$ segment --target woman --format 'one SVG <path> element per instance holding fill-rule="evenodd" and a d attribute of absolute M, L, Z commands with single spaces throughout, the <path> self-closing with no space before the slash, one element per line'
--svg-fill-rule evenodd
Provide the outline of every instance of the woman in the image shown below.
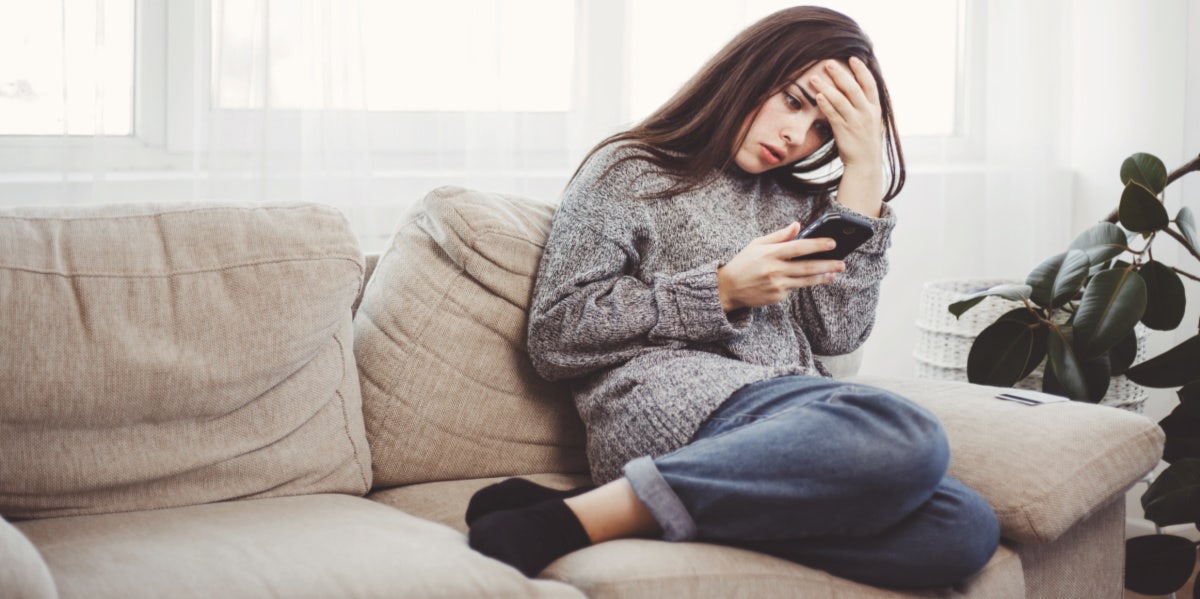
<path fill-rule="evenodd" d="M 903 164 L 887 93 L 870 42 L 851 19 L 825 8 L 797 7 L 771 14 L 736 37 L 664 106 L 636 127 L 605 140 L 586 158 L 566 189 L 542 258 L 529 318 L 528 346 L 537 371 L 550 380 L 569 380 L 588 434 L 588 455 L 596 487 L 557 492 L 516 478 L 479 491 L 468 508 L 471 547 L 535 575 L 555 558 L 593 543 L 633 536 L 706 541 L 756 549 L 865 583 L 898 588 L 957 583 L 982 568 L 998 544 L 998 524 L 985 500 L 946 474 L 949 447 L 934 415 L 887 391 L 833 381 L 814 355 L 841 355 L 856 349 L 871 332 L 894 216 L 886 203 L 903 187 Z M 831 239 L 794 239 L 801 225 L 831 210 L 870 220 L 874 237 L 843 260 L 792 260 L 833 247 Z M 840 176 L 816 176 L 841 162 Z"/>

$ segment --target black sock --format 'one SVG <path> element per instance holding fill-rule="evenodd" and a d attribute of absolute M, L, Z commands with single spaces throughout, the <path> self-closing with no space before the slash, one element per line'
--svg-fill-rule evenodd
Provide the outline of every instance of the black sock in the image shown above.
<path fill-rule="evenodd" d="M 578 519 L 562 499 L 550 499 L 522 509 L 497 511 L 480 517 L 470 528 L 468 538 L 470 547 L 484 554 L 514 566 L 527 576 L 534 577 L 556 559 L 573 551 L 591 545 L 590 540 Z"/>
<path fill-rule="evenodd" d="M 527 507 L 554 498 L 563 499 L 581 494 L 595 488 L 595 486 L 589 485 L 568 490 L 558 490 L 543 486 L 524 479 L 511 478 L 498 483 L 492 484 L 476 492 L 471 498 L 466 511 L 465 519 L 468 525 L 472 524 L 480 517 L 493 512 Z"/>

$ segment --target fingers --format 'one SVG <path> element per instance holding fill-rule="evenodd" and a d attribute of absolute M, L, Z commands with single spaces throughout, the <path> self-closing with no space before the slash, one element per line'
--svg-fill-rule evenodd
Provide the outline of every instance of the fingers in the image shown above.
<path fill-rule="evenodd" d="M 826 238 L 806 238 L 796 239 L 779 245 L 776 252 L 774 252 L 774 257 L 787 260 L 815 253 L 834 249 L 837 246 L 833 239 L 825 237 Z"/>
<path fill-rule="evenodd" d="M 832 60 L 822 63 L 822 74 L 811 75 L 810 81 L 817 93 L 818 106 L 831 122 L 835 120 L 845 122 L 854 120 L 858 114 L 864 114 L 873 119 L 877 118 L 880 112 L 878 94 L 874 84 L 874 80 L 869 71 L 858 59 L 854 58 L 850 61 L 852 70 L 857 63 L 860 72 L 852 72 L 843 65 Z M 870 82 L 870 93 L 862 84 L 863 76 Z"/>
<path fill-rule="evenodd" d="M 793 289 L 821 284 L 825 284 L 835 281 L 840 273 L 844 272 L 846 266 L 841 261 L 831 260 L 799 260 L 791 263 L 786 283 L 787 287 Z"/>
<path fill-rule="evenodd" d="M 815 101 L 828 121 L 841 158 L 844 165 L 861 164 L 872 169 L 882 151 L 884 124 L 876 86 L 869 70 L 858 58 L 852 58 L 849 66 L 830 59 L 819 64 L 815 74 L 809 75 L 810 83 L 816 92 Z M 870 91 L 861 84 L 865 80 L 870 80 Z"/>
<path fill-rule="evenodd" d="M 823 80 L 826 76 L 833 86 L 826 86 L 832 88 L 826 93 L 838 108 L 844 102 L 848 106 L 864 107 L 871 104 L 862 86 L 855 73 L 847 69 L 844 64 L 831 60 L 827 60 L 822 64 L 825 77 L 818 76 L 817 80 Z"/>
<path fill-rule="evenodd" d="M 878 106 L 880 103 L 877 83 L 872 73 L 863 61 L 857 57 L 851 57 L 849 61 L 849 65 L 868 102 L 870 102 Z"/>
<path fill-rule="evenodd" d="M 823 284 L 831 283 L 837 279 L 837 274 L 831 272 L 797 278 L 793 280 L 792 288 L 795 289 Z"/>

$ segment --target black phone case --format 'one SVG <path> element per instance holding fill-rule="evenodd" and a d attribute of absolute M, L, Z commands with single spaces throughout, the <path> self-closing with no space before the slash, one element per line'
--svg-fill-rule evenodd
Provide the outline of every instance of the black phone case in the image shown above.
<path fill-rule="evenodd" d="M 830 213 L 822 216 L 799 233 L 796 238 L 832 238 L 837 245 L 831 250 L 797 257 L 793 260 L 839 260 L 844 258 L 863 244 L 873 235 L 873 229 L 868 221 L 850 215 Z"/>

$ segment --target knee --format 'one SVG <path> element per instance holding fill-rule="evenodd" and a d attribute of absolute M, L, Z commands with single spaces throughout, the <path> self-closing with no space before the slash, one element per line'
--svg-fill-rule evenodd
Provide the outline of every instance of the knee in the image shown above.
<path fill-rule="evenodd" d="M 871 468 L 876 475 L 874 479 L 891 493 L 901 493 L 908 488 L 923 501 L 942 480 L 948 468 L 950 452 L 946 435 L 937 417 L 927 410 L 904 398 L 880 389 L 864 388 L 863 392 L 850 400 L 863 410 L 875 424 L 868 429 L 873 438 L 869 444 L 878 449 L 869 459 L 875 463 Z"/>
<path fill-rule="evenodd" d="M 981 571 L 990 560 L 998 547 L 1000 535 L 999 524 L 991 507 L 980 497 L 972 492 L 972 497 L 959 503 L 951 513 L 944 515 L 944 529 L 937 539 L 930 539 L 924 550 L 916 553 L 920 555 L 920 563 L 909 564 L 909 572 L 915 574 L 923 586 L 945 586 L 960 583 Z"/>

